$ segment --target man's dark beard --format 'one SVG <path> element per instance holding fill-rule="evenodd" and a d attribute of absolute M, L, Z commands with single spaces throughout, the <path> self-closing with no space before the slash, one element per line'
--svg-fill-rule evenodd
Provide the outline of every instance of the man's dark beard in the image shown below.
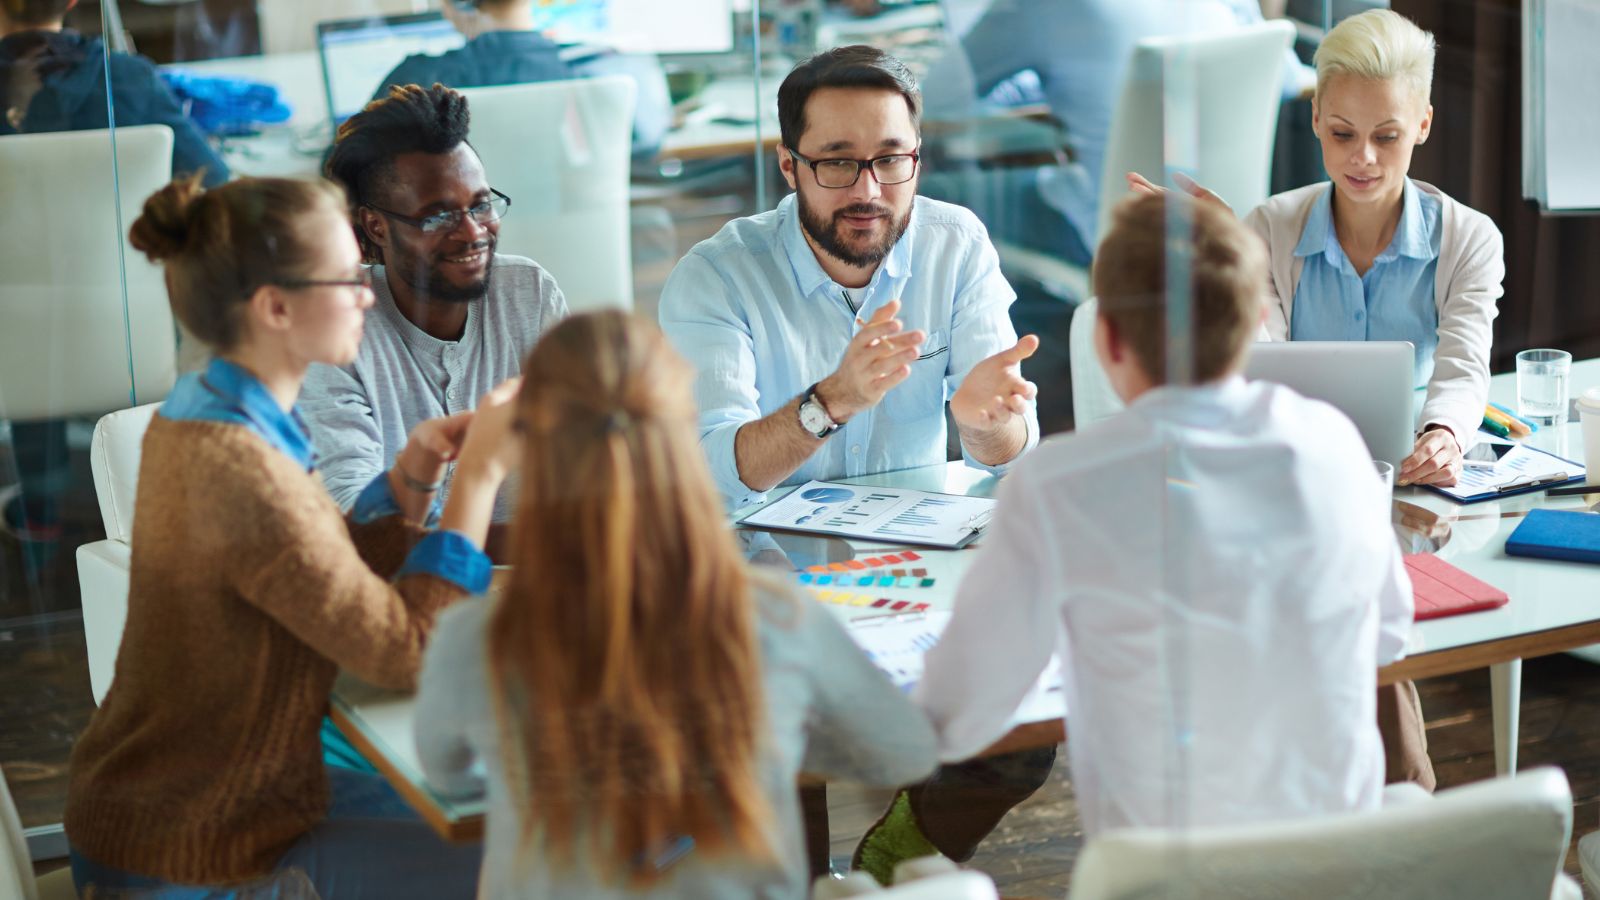
<path fill-rule="evenodd" d="M 801 224 L 808 235 L 823 251 L 848 265 L 859 267 L 876 265 L 885 258 L 907 229 L 912 210 L 910 205 L 899 220 L 890 219 L 890 226 L 880 242 L 860 250 L 854 249 L 840 237 L 841 218 L 846 215 L 879 215 L 892 216 L 892 210 L 885 206 L 866 203 L 850 205 L 834 212 L 832 220 L 825 220 L 808 206 L 803 192 L 799 192 L 797 199 Z"/>
<path fill-rule="evenodd" d="M 419 299 L 447 303 L 464 303 L 476 301 L 486 296 L 493 273 L 493 257 L 497 244 L 497 238 L 491 235 L 465 249 L 461 253 L 470 253 L 480 248 L 486 249 L 489 255 L 489 265 L 482 280 L 464 287 L 449 283 L 433 265 L 397 241 L 384 251 L 386 271 L 394 273 L 413 289 Z"/>

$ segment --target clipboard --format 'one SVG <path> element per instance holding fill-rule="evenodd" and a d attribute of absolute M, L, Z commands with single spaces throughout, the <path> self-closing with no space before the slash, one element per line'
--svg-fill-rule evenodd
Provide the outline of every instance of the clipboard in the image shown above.
<path fill-rule="evenodd" d="M 1588 474 L 1583 464 L 1523 443 L 1515 443 L 1512 450 L 1489 470 L 1465 469 L 1457 485 L 1447 488 L 1430 485 L 1421 486 L 1461 504 L 1469 504 L 1547 490 L 1560 485 L 1585 482 Z"/>
<path fill-rule="evenodd" d="M 736 520 L 736 525 L 766 530 L 828 535 L 877 543 L 959 549 L 974 541 L 988 525 L 996 503 L 994 499 L 896 488 L 817 481 L 812 480 Z"/>

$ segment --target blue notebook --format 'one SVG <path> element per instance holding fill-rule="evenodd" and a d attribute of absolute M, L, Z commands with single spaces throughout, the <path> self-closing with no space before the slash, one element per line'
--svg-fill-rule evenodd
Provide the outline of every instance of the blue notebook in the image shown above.
<path fill-rule="evenodd" d="M 1596 563 L 1600 563 L 1600 514 L 1569 510 L 1533 509 L 1507 539 L 1505 550 L 1508 555 Z"/>

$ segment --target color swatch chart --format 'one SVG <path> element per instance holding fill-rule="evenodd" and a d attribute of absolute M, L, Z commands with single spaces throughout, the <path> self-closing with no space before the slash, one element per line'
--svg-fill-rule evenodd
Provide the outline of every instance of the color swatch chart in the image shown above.
<path fill-rule="evenodd" d="M 888 612 L 922 612 L 930 608 L 928 603 L 877 596 L 859 591 L 882 589 L 918 589 L 935 587 L 936 579 L 929 576 L 927 568 L 906 565 L 922 561 L 915 551 L 903 551 L 899 553 L 812 566 L 797 574 L 798 580 L 823 602 L 838 605 L 870 608 Z"/>

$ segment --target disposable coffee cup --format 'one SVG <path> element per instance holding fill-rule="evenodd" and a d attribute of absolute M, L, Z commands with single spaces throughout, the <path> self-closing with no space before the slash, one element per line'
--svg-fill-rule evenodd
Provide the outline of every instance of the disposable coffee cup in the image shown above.
<path fill-rule="evenodd" d="M 1584 451 L 1584 461 L 1588 474 L 1588 480 L 1592 483 L 1600 479 L 1600 388 L 1590 388 L 1579 395 L 1576 405 L 1579 413 Z"/>

